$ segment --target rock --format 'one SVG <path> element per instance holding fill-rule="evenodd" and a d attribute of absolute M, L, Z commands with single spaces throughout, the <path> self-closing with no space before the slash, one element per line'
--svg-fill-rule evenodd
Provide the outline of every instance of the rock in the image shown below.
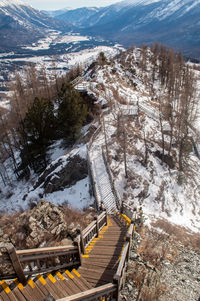
<path fill-rule="evenodd" d="M 130 292 L 134 289 L 133 288 L 130 284 L 127 284 L 128 291 Z"/>
<path fill-rule="evenodd" d="M 46 194 L 54 192 L 76 184 L 76 182 L 81 180 L 85 178 L 88 174 L 87 160 L 83 159 L 78 155 L 73 156 L 75 157 L 68 157 L 70 158 L 66 161 L 62 161 L 64 160 L 62 158 L 55 163 L 50 165 L 41 175 L 36 183 L 35 182 L 34 189 L 35 189 L 39 187 L 44 188 L 44 193 Z"/>
<path fill-rule="evenodd" d="M 130 259 L 133 260 L 137 260 L 139 256 L 138 254 L 133 251 L 131 251 L 130 254 Z"/>
<path fill-rule="evenodd" d="M 80 229 L 80 225 L 79 224 L 75 227 L 74 223 L 71 223 L 68 227 L 68 232 L 71 237 L 74 238 L 76 237 L 78 233 L 77 229 Z"/>
<path fill-rule="evenodd" d="M 61 247 L 62 246 L 66 246 L 74 244 L 73 243 L 72 239 L 66 238 L 64 239 L 60 242 Z"/>

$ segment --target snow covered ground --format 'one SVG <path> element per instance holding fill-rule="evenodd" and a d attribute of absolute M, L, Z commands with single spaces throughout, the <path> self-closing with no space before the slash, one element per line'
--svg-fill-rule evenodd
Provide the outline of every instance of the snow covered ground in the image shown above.
<path fill-rule="evenodd" d="M 41 50 L 46 50 L 50 48 L 50 46 L 58 44 L 63 44 L 76 43 L 82 41 L 88 41 L 89 39 L 89 37 L 85 36 L 81 36 L 77 34 L 68 34 L 62 35 L 60 31 L 55 31 L 51 30 L 47 37 L 39 40 L 38 41 L 37 43 L 33 43 L 32 46 L 30 46 L 22 47 L 22 48 L 36 51 Z"/>
<path fill-rule="evenodd" d="M 111 162 L 111 166 L 118 190 L 122 198 L 130 205 L 134 207 L 142 207 L 144 213 L 148 224 L 152 221 L 159 218 L 164 218 L 173 223 L 184 226 L 189 229 L 196 232 L 200 232 L 200 217 L 199 213 L 200 203 L 200 186 L 199 182 L 200 174 L 200 161 L 192 151 L 188 157 L 188 169 L 184 175 L 180 175 L 176 166 L 170 170 L 167 164 L 161 164 L 161 160 L 155 156 L 155 151 L 162 151 L 158 141 L 161 139 L 159 123 L 157 119 L 157 114 L 156 103 L 152 98 L 145 86 L 143 80 L 143 75 L 137 65 L 134 66 L 134 75 L 131 74 L 128 68 L 124 68 L 117 61 L 110 64 L 99 67 L 95 72 L 95 76 L 91 77 L 90 71 L 85 75 L 84 80 L 90 83 L 89 88 L 91 93 L 95 95 L 102 104 L 109 103 L 111 107 L 111 113 L 105 116 L 105 126 L 108 143 L 108 149 Z M 89 192 L 89 179 L 87 177 L 72 187 L 55 193 L 46 195 L 45 200 L 59 204 L 65 201 L 80 208 L 88 205 L 93 201 L 90 197 Z M 13 189 L 13 196 L 9 197 L 9 191 L 7 191 L 7 203 L 4 198 L 0 204 L 0 208 L 9 211 L 21 208 L 19 207 L 27 208 L 29 202 L 37 198 L 40 191 L 31 191 L 32 185 L 25 188 L 24 183 L 20 181 Z M 118 129 L 117 120 L 117 115 L 120 111 L 123 116 L 126 111 L 138 114 L 138 118 L 132 115 L 131 119 L 124 117 L 123 122 L 126 129 L 127 139 L 126 143 L 128 174 L 128 178 L 125 179 L 124 166 L 123 142 L 117 139 L 117 133 Z M 115 50 L 108 48 L 100 48 L 68 55 L 68 64 L 74 64 L 78 61 L 87 61 L 93 55 L 98 55 L 99 51 L 108 51 L 106 55 L 113 54 Z M 56 151 L 52 156 L 52 160 L 57 160 L 60 156 L 65 162 L 70 154 L 65 155 L 65 150 L 59 150 L 58 145 L 55 147 Z M 149 145 L 147 164 L 144 164 L 145 147 L 144 140 L 144 131 L 147 139 L 151 141 Z M 81 152 L 81 156 L 85 158 L 85 148 L 83 145 L 79 150 L 77 149 L 73 152 Z M 98 139 L 94 141 L 94 151 L 99 144 Z M 139 51 L 135 49 L 134 56 L 136 59 Z M 25 201 L 22 200 L 25 194 L 28 194 Z M 101 162 L 101 160 L 96 160 L 96 163 Z"/>
<path fill-rule="evenodd" d="M 16 181 L 14 176 L 10 167 L 11 162 L 7 161 L 7 172 L 10 179 L 11 185 L 7 185 L 6 187 L 0 182 L 1 191 L 0 194 L 0 211 L 9 213 L 21 210 L 27 210 L 31 202 L 38 202 L 41 198 L 42 194 L 44 200 L 51 202 L 56 205 L 60 205 L 64 203 L 74 208 L 83 209 L 93 204 L 94 200 L 90 193 L 90 184 L 89 177 L 83 178 L 85 179 L 79 181 L 74 185 L 69 188 L 44 195 L 44 191 L 44 189 L 40 187 L 36 189 L 32 188 L 37 178 L 36 175 L 32 175 L 30 182 L 24 181 Z M 74 155 L 78 155 L 85 159 L 86 157 L 86 145 L 81 145 L 66 154 L 66 149 L 60 148 L 60 141 L 52 145 L 50 152 L 51 156 L 51 164 L 56 163 L 58 160 L 62 160 L 62 165 L 57 168 L 54 173 L 58 172 L 66 163 L 68 161 L 69 157 L 73 157 Z"/>
<path fill-rule="evenodd" d="M 114 66 L 107 66 L 98 70 L 96 77 L 90 85 L 93 93 L 98 93 L 99 98 L 103 103 L 110 102 L 113 109 L 111 114 L 105 118 L 105 124 L 107 135 L 109 136 L 108 143 L 109 155 L 112 159 L 111 163 L 111 167 L 116 180 L 116 185 L 121 196 L 130 206 L 142 207 L 148 224 L 158 218 L 164 218 L 171 222 L 185 227 L 196 232 L 200 232 L 200 216 L 199 212 L 200 204 L 200 161 L 193 152 L 188 156 L 189 167 L 184 175 L 180 175 L 176 167 L 171 169 L 165 164 L 161 164 L 161 160 L 154 155 L 154 152 L 161 149 L 158 143 L 152 143 L 149 150 L 147 165 L 146 167 L 142 162 L 144 160 L 145 148 L 143 137 L 144 133 L 140 129 L 142 124 L 147 138 L 157 141 L 160 139 L 160 126 L 157 118 L 158 114 L 154 103 L 145 88 L 140 71 L 135 65 L 137 76 L 135 78 L 117 64 Z M 131 111 L 137 110 L 139 105 L 140 111 L 138 121 L 136 117 L 126 125 L 127 139 L 126 145 L 128 173 L 129 177 L 125 179 L 123 145 L 116 140 L 117 130 L 117 111 L 123 113 L 124 109 Z M 137 83 L 137 88 L 130 84 L 130 78 L 133 78 L 135 83 Z M 97 83 L 103 84 L 103 89 L 99 91 Z M 114 75 L 112 71 L 115 67 L 116 70 Z M 183 179 L 183 184 L 179 184 Z"/>

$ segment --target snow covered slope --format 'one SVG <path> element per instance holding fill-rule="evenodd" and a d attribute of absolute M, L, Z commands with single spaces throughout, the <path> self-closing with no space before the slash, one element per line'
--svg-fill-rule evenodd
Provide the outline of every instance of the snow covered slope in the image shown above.
<path fill-rule="evenodd" d="M 200 2 L 196 0 L 164 0 L 160 1 L 138 0 L 126 0 L 101 9 L 97 13 L 86 19 L 86 22 L 81 24 L 85 27 L 85 33 L 98 35 L 122 43 L 127 46 L 153 42 L 154 41 L 158 41 L 174 47 L 179 50 L 180 49 L 187 55 L 200 58 L 199 48 L 200 44 L 200 39 L 198 34 L 199 28 Z"/>
<path fill-rule="evenodd" d="M 200 218 L 199 214 L 200 200 L 200 188 L 199 184 L 200 172 L 200 162 L 193 149 L 188 156 L 184 174 L 180 173 L 176 162 L 172 169 L 157 157 L 156 152 L 161 151 L 161 130 L 159 120 L 158 102 L 160 87 L 159 81 L 152 82 L 152 66 L 150 60 L 146 71 L 142 70 L 140 66 L 142 58 L 141 54 L 141 50 L 136 48 L 130 51 L 117 61 L 116 59 L 112 64 L 97 68 L 94 76 L 94 70 L 89 71 L 86 76 L 91 82 L 90 86 L 92 93 L 97 94 L 102 103 L 109 103 L 112 109 L 110 115 L 106 115 L 105 123 L 105 127 L 107 138 L 109 157 L 116 185 L 123 200 L 133 207 L 142 207 L 143 211 L 148 222 L 160 218 L 164 218 L 171 222 L 188 228 L 196 232 L 200 232 Z M 128 173 L 128 178 L 125 177 L 124 156 L 123 146 L 124 136 L 123 131 L 126 131 L 126 142 L 125 144 Z M 145 134 L 148 151 L 147 163 L 144 162 L 146 150 L 144 136 Z M 118 112 L 122 117 L 121 123 L 117 123 L 119 119 Z M 175 145 L 173 151 L 173 156 L 177 153 Z M 150 86 L 153 85 L 153 95 L 152 95 Z M 152 54 L 148 51 L 149 59 Z M 92 81 L 90 77 L 90 72 L 93 76 Z M 166 133 L 165 140 L 168 137 Z"/>
<path fill-rule="evenodd" d="M 60 23 L 60 22 L 44 14 L 19 0 L 4 0 L 0 2 L 0 51 L 5 51 L 22 44 L 30 43 L 40 37 L 45 36 L 46 30 L 53 29 L 68 30 L 71 28 L 66 24 Z"/>
<path fill-rule="evenodd" d="M 131 206 L 143 209 L 147 222 L 161 218 L 165 219 L 176 224 L 184 226 L 196 232 L 200 232 L 200 218 L 199 214 L 200 202 L 200 188 L 199 184 L 200 172 L 200 161 L 195 153 L 194 148 L 189 147 L 184 163 L 184 172 L 180 172 L 179 167 L 177 144 L 173 142 L 170 158 L 173 164 L 161 160 L 162 142 L 161 127 L 159 117 L 159 100 L 166 92 L 166 87 L 162 87 L 156 71 L 152 62 L 153 57 L 150 49 L 146 49 L 146 65 L 144 66 L 143 54 L 144 49 L 135 48 L 118 55 L 115 59 L 111 59 L 107 56 L 108 64 L 100 64 L 94 63 L 87 67 L 82 75 L 84 81 L 88 83 L 88 91 L 95 96 L 102 105 L 109 105 L 111 110 L 104 118 L 106 136 L 103 131 L 95 139 L 91 149 L 93 153 L 91 154 L 96 175 L 99 179 L 99 195 L 104 198 L 111 196 L 107 176 L 104 176 L 105 169 L 101 155 L 101 146 L 107 142 L 109 160 L 115 183 L 121 198 Z M 5 198 L 6 200 L 6 209 L 12 211 L 20 207 L 27 208 L 29 201 L 38 201 L 42 196 L 48 201 L 60 204 L 66 200 L 70 203 L 81 208 L 93 201 L 89 194 L 89 178 L 87 177 L 71 187 L 63 190 L 45 194 L 42 184 L 36 187 L 30 183 L 19 182 L 15 181 L 13 185 L 12 194 L 10 196 L 10 186 L 6 187 L 1 186 L 1 194 L 0 209 L 5 208 Z M 85 145 L 77 145 L 77 148 L 66 154 L 56 146 L 51 148 L 58 151 L 51 155 L 55 165 L 59 160 L 64 163 L 77 152 L 86 159 L 86 150 Z M 165 129 L 165 144 L 166 148 L 164 154 L 168 155 L 169 141 L 169 133 L 166 120 L 162 122 Z M 126 153 L 127 177 L 125 177 L 125 151 Z M 195 73 L 199 78 L 199 70 Z M 35 175 L 31 181 L 37 180 Z"/>

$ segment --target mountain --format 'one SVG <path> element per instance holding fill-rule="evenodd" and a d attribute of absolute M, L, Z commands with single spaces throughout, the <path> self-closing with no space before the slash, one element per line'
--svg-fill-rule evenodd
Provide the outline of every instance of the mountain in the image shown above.
<path fill-rule="evenodd" d="M 70 8 L 63 8 L 65 9 L 53 10 L 50 11 L 46 10 L 41 10 L 41 12 L 45 13 L 45 14 L 50 16 L 51 17 L 56 17 L 65 13 L 67 11 L 72 9 Z"/>
<path fill-rule="evenodd" d="M 62 21 L 68 22 L 76 26 L 81 26 L 81 27 L 87 24 L 88 24 L 88 20 L 93 16 L 97 14 L 101 11 L 101 8 L 93 7 L 84 7 L 76 9 L 71 9 L 64 12 L 60 14 L 61 13 L 57 13 L 57 15 L 55 10 L 54 14 L 55 18 Z"/>
<path fill-rule="evenodd" d="M 182 50 L 185 55 L 191 55 L 197 58 L 200 58 L 200 38 L 199 34 L 200 24 L 199 18 L 200 12 L 200 0 L 162 0 L 158 1 L 140 0 L 126 0 L 100 9 L 89 17 L 85 17 L 85 22 L 81 22 L 81 24 L 84 28 L 83 33 L 98 36 L 108 39 L 119 42 L 126 46 L 130 46 L 132 44 L 137 44 L 149 43 L 157 41 L 175 47 L 176 50 Z"/>
<path fill-rule="evenodd" d="M 11 48 L 24 45 L 29 44 L 35 41 L 39 38 L 44 37 L 47 31 L 51 29 L 62 30 L 66 30 L 70 28 L 67 24 L 54 19 L 24 3 L 18 0 L 1 0 L 0 5 L 0 51 L 10 51 Z"/>

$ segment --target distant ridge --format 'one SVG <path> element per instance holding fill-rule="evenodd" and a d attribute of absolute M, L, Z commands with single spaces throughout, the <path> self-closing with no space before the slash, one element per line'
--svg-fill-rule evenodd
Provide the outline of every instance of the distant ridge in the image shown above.
<path fill-rule="evenodd" d="M 69 24 L 56 20 L 25 3 L 20 0 L 1 0 L 0 5 L 0 51 L 10 51 L 10 49 L 28 44 L 30 44 L 35 41 L 39 38 L 45 36 L 47 31 L 51 29 L 64 30 L 68 30 L 71 28 Z"/>
<path fill-rule="evenodd" d="M 84 8 L 76 9 L 72 11 L 70 10 L 59 16 L 57 18 L 61 20 L 70 20 L 70 22 L 81 27 L 82 29 L 81 34 L 93 35 L 119 42 L 128 47 L 133 44 L 138 45 L 158 41 L 165 44 L 170 47 L 174 47 L 177 51 L 181 50 L 184 55 L 200 58 L 200 37 L 199 33 L 200 29 L 200 0 L 153 0 L 126 0 L 109 6 L 97 9 L 96 11 L 92 11 L 88 8 Z"/>

